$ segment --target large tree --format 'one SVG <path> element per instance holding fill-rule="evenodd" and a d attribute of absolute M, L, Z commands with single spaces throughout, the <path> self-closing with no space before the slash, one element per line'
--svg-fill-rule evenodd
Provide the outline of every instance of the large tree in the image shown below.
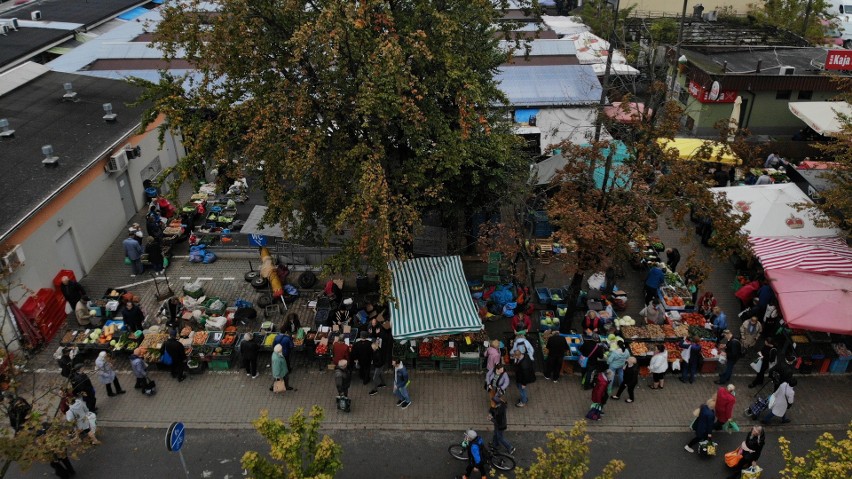
<path fill-rule="evenodd" d="M 811 42 L 818 45 L 824 43 L 828 26 L 822 22 L 827 15 L 832 16 L 839 14 L 834 11 L 829 11 L 830 2 L 826 0 L 764 0 L 750 5 L 749 16 L 760 23 L 796 33 Z"/>
<path fill-rule="evenodd" d="M 779 443 L 785 466 L 779 475 L 783 479 L 844 479 L 852 476 L 852 422 L 846 430 L 846 437 L 836 438 L 829 432 L 824 433 L 816 439 L 814 447 L 804 456 L 795 456 L 790 449 L 790 441 L 783 437 L 779 437 Z"/>
<path fill-rule="evenodd" d="M 523 168 L 522 157 L 511 153 L 515 144 L 504 109 L 505 99 L 492 76 L 506 55 L 497 48 L 499 9 L 489 0 L 221 0 L 215 12 L 202 12 L 200 0 L 189 0 L 165 5 L 155 40 L 168 59 L 183 58 L 197 70 L 191 82 L 165 75 L 158 84 L 150 84 L 144 99 L 154 103 L 146 118 L 165 113 L 170 127 L 181 130 L 189 153 L 179 168 L 185 180 L 204 161 L 217 163 L 228 176 L 262 169 L 259 179 L 268 203 L 266 222 L 280 222 L 293 240 L 325 242 L 334 234 L 343 234 L 342 252 L 331 259 L 328 266 L 339 271 L 359 269 L 365 263 L 379 272 L 383 294 L 389 292 L 390 280 L 385 262 L 411 254 L 412 239 L 424 213 L 439 213 L 446 225 L 458 224 L 470 206 L 490 203 L 512 183 Z"/>

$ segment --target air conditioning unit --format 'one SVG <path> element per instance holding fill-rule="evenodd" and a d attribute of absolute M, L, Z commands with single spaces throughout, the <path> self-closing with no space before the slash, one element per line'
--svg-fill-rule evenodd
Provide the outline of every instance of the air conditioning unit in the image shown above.
<path fill-rule="evenodd" d="M 3 24 L 4 25 L 0 25 L 0 35 L 8 35 L 8 34 L 10 31 L 9 27 L 7 25 Z"/>
<path fill-rule="evenodd" d="M 779 75 L 782 76 L 794 75 L 795 73 L 795 67 L 791 66 L 781 66 L 779 70 Z"/>
<path fill-rule="evenodd" d="M 14 18 L 10 19 L 0 19 L 0 25 L 4 25 L 6 26 L 11 30 L 17 31 L 19 27 L 18 19 L 17 18 Z"/>
<path fill-rule="evenodd" d="M 9 252 L 0 257 L 0 265 L 4 271 L 12 272 L 25 263 L 25 257 L 20 245 L 15 245 Z"/>
<path fill-rule="evenodd" d="M 35 21 L 41 20 L 42 16 L 41 11 L 37 10 L 32 12 L 31 13 L 31 18 L 34 22 Z"/>
<path fill-rule="evenodd" d="M 105 168 L 107 172 L 112 173 L 116 173 L 124 171 L 128 165 L 128 161 L 127 154 L 126 150 L 121 150 L 117 155 L 111 156 Z"/>

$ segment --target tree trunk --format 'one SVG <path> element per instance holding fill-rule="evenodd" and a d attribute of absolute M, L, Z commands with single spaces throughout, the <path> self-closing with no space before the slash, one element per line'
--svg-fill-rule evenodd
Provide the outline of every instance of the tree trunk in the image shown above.
<path fill-rule="evenodd" d="M 576 271 L 572 277 L 565 299 L 567 308 L 567 312 L 564 320 L 560 322 L 560 333 L 564 334 L 568 334 L 571 332 L 571 328 L 576 310 L 577 310 L 577 304 L 581 289 L 585 271 Z"/>

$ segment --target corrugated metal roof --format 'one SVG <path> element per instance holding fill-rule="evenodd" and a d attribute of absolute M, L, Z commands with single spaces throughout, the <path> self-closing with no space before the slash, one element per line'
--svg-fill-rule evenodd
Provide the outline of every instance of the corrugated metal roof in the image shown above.
<path fill-rule="evenodd" d="M 599 81 L 592 67 L 588 65 L 560 65 L 558 66 L 516 66 L 499 68 L 495 76 L 500 85 L 501 90 L 505 93 L 512 105 L 517 106 L 562 106 L 585 105 L 596 103 L 600 100 L 602 89 Z"/>
<path fill-rule="evenodd" d="M 555 39 L 538 39 L 530 42 L 530 47 L 529 56 L 543 56 L 576 55 L 576 50 L 574 42 L 569 40 Z M 518 57 L 526 55 L 527 44 L 522 40 L 518 46 L 514 41 L 508 41 L 504 40 L 500 42 L 500 48 L 505 51 L 513 50 L 514 56 Z"/>

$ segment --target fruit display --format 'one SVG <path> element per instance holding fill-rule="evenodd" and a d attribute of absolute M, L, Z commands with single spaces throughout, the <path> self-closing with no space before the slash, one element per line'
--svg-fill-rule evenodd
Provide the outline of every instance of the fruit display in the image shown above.
<path fill-rule="evenodd" d="M 433 341 L 422 341 L 418 347 L 418 356 L 422 358 L 429 358 L 432 354 L 432 347 Z"/>
<path fill-rule="evenodd" d="M 228 332 L 230 333 L 225 333 L 220 343 L 223 346 L 232 346 L 234 345 L 236 341 L 237 335 L 235 332 Z"/>
<path fill-rule="evenodd" d="M 661 327 L 663 331 L 664 336 L 667 338 L 671 338 L 676 337 L 675 331 L 673 327 L 674 326 L 672 326 L 668 324 L 662 324 Z"/>
<path fill-rule="evenodd" d="M 647 337 L 654 339 L 662 339 L 666 337 L 661 326 L 653 324 L 649 324 L 644 327 L 645 331 L 646 331 Z"/>
<path fill-rule="evenodd" d="M 192 336 L 192 345 L 203 345 L 208 341 L 209 335 L 206 331 L 196 331 Z"/>
<path fill-rule="evenodd" d="M 680 308 L 685 306 L 685 301 L 679 296 L 664 296 L 664 301 L 667 306 L 671 307 Z"/>
<path fill-rule="evenodd" d="M 189 337 L 189 336 L 192 332 L 192 328 L 189 326 L 185 326 L 181 331 L 179 335 L 181 337 L 185 337 L 183 338 Z"/>
<path fill-rule="evenodd" d="M 701 345 L 702 356 L 705 358 L 712 358 L 716 356 L 713 354 L 713 350 L 717 347 L 716 346 L 715 342 L 711 341 L 705 341 L 703 340 L 698 343 Z"/>
<path fill-rule="evenodd" d="M 621 332 L 625 337 L 630 338 L 635 338 L 644 337 L 645 331 L 644 327 L 629 326 L 621 327 Z"/>
<path fill-rule="evenodd" d="M 315 351 L 318 356 L 320 356 L 328 354 L 328 345 L 324 343 L 321 343 L 317 344 L 316 349 Z"/>
<path fill-rule="evenodd" d="M 617 318 L 613 321 L 617 328 L 618 327 L 631 327 L 636 325 L 636 324 L 635 320 L 628 316 L 626 316 L 622 318 Z"/>
<path fill-rule="evenodd" d="M 634 356 L 647 355 L 649 351 L 648 345 L 643 342 L 632 342 L 630 345 L 631 352 Z"/>
<path fill-rule="evenodd" d="M 454 358 L 458 357 L 458 349 L 454 346 L 450 347 L 449 342 L 443 341 L 431 341 L 432 344 L 431 349 L 431 357 L 441 359 L 450 358 Z"/>
<path fill-rule="evenodd" d="M 168 335 L 164 333 L 156 333 L 145 336 L 140 346 L 141 347 L 147 349 L 160 349 L 163 343 L 168 339 Z"/>
<path fill-rule="evenodd" d="M 679 343 L 671 342 L 665 342 L 664 345 L 667 352 L 668 357 L 668 361 L 671 362 L 677 361 L 681 359 L 681 353 L 682 349 L 680 348 Z"/>
<path fill-rule="evenodd" d="M 684 324 L 679 324 L 681 325 L 678 325 L 673 328 L 674 336 L 675 337 L 679 338 L 686 337 L 690 335 L 689 326 L 688 326 Z"/>
<path fill-rule="evenodd" d="M 688 337 L 702 337 L 706 336 L 709 331 L 704 326 L 699 327 L 695 326 L 688 326 L 688 333 L 689 331 Z M 682 335 L 678 337 L 683 337 Z"/>
<path fill-rule="evenodd" d="M 698 313 L 681 313 L 681 322 L 689 325 L 703 328 L 706 322 L 706 320 L 702 314 Z"/>

